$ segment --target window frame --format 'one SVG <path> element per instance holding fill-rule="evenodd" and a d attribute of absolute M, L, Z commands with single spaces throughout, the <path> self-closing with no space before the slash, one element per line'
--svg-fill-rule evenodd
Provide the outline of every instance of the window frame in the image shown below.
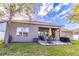
<path fill-rule="evenodd" d="M 16 35 L 17 37 L 28 37 L 29 31 L 29 27 L 25 27 L 21 26 L 22 27 L 17 27 L 16 30 Z M 27 33 L 27 35 L 25 36 L 24 33 Z M 20 33 L 20 32 L 22 32 L 21 36 Z M 19 28 L 19 32 L 18 30 Z M 26 30 L 27 28 L 27 32 Z M 18 32 L 18 36 L 17 34 Z"/>

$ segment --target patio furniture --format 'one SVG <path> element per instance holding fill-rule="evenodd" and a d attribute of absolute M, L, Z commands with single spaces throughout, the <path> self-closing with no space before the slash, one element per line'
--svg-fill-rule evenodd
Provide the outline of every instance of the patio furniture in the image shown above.
<path fill-rule="evenodd" d="M 60 41 L 65 42 L 70 42 L 70 39 L 67 37 L 60 37 Z"/>
<path fill-rule="evenodd" d="M 47 40 L 48 43 L 52 43 L 53 39 L 52 35 L 51 37 L 50 35 Z"/>
<path fill-rule="evenodd" d="M 55 41 L 56 41 L 56 37 L 54 36 L 52 36 L 52 40 Z"/>
<path fill-rule="evenodd" d="M 45 40 L 44 36 L 39 36 L 39 38 L 38 36 L 39 40 L 45 41 Z"/>

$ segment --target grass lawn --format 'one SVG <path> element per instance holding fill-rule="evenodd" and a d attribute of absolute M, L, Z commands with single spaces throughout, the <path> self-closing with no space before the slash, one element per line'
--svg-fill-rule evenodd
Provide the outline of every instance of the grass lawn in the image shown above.
<path fill-rule="evenodd" d="M 6 55 L 13 55 L 17 56 L 22 55 L 33 56 L 37 56 L 37 55 L 41 56 L 45 55 L 46 56 L 79 56 L 79 40 L 75 40 L 77 41 L 73 41 L 72 40 L 73 44 L 60 46 L 43 46 L 39 44 L 35 43 L 10 43 L 8 47 L 7 48 L 3 48 L 3 44 L 0 44 L 0 55 L 3 55 L 1 56 Z"/>

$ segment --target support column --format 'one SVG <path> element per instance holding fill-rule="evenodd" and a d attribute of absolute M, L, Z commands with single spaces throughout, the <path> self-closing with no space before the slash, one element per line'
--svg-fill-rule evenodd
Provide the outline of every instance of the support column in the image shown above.
<path fill-rule="evenodd" d="M 50 27 L 49 30 L 49 34 L 47 35 L 51 36 L 52 35 L 52 31 Z"/>
<path fill-rule="evenodd" d="M 60 29 L 57 29 L 55 33 L 56 40 L 60 40 Z"/>
<path fill-rule="evenodd" d="M 59 29 L 59 41 L 60 39 L 60 27 Z"/>

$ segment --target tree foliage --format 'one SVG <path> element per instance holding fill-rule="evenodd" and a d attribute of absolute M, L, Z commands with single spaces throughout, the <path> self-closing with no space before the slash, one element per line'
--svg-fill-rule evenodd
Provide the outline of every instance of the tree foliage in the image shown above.
<path fill-rule="evenodd" d="M 74 4 L 71 9 L 71 13 L 68 14 L 67 17 L 70 21 L 72 23 L 76 22 L 79 23 L 79 4 Z"/>
<path fill-rule="evenodd" d="M 29 18 L 29 19 L 33 19 L 31 17 L 31 15 L 34 11 L 34 6 L 36 6 L 32 3 L 4 3 L 6 4 L 1 3 L 0 6 L 0 8 L 3 8 L 5 10 L 3 11 L 4 12 L 0 11 L 0 19 L 1 17 L 7 15 L 4 13 L 5 11 L 9 16 L 8 18 L 10 21 L 17 12 L 20 13 L 24 10 L 26 14 Z M 6 10 L 7 10 L 8 11 L 6 11 Z"/>

